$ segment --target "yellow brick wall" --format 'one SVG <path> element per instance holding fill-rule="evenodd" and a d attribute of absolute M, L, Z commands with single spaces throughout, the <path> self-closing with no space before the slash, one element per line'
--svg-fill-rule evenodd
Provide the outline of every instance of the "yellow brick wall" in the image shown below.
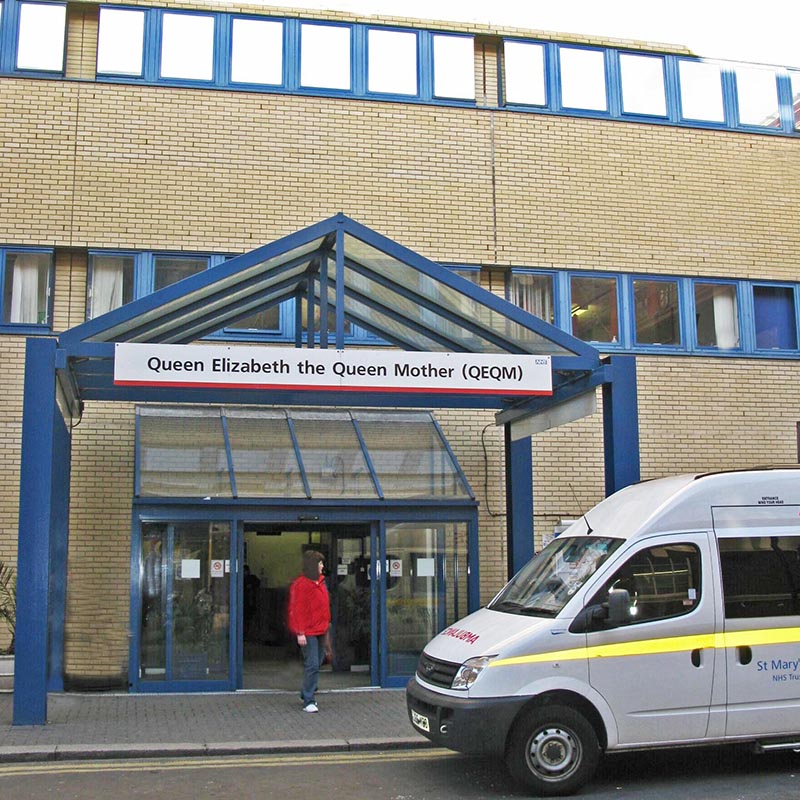
<path fill-rule="evenodd" d="M 502 296 L 505 268 L 516 265 L 743 278 L 797 280 L 800 171 L 796 139 L 508 112 L 493 109 L 498 84 L 495 30 L 484 26 L 449 26 L 476 32 L 477 109 L 338 99 L 93 83 L 97 6 L 80 2 L 69 5 L 68 80 L 0 79 L 0 195 L 7 200 L 0 221 L 0 244 L 56 247 L 54 322 L 57 332 L 84 321 L 88 248 L 103 247 L 233 253 L 252 249 L 340 211 L 436 261 L 484 265 L 482 285 Z M 643 478 L 688 471 L 797 460 L 795 429 L 800 363 L 791 361 L 647 356 L 638 359 Z M 131 498 L 133 478 L 133 408 L 89 402 L 73 437 L 66 669 L 69 674 L 118 676 L 127 670 Z M 598 414 L 535 437 L 534 510 L 538 534 L 590 508 L 603 494 L 602 425 Z M 436 412 L 480 502 L 482 600 L 488 600 L 506 576 L 502 437 L 489 413 Z M 0 559 L 16 560 L 18 478 L 24 338 L 2 336 L 4 393 L 0 453 Z"/>

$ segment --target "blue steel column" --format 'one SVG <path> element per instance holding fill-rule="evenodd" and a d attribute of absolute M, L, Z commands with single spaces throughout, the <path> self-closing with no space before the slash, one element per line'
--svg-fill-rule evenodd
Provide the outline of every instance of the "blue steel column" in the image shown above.
<path fill-rule="evenodd" d="M 604 455 L 605 463 L 605 490 L 607 496 L 623 488 L 640 480 L 640 463 L 638 409 L 635 356 L 613 356 L 608 359 L 611 381 L 602 385 L 603 404 Z"/>
<path fill-rule="evenodd" d="M 66 468 L 57 458 L 64 455 L 63 441 L 60 448 L 56 433 L 63 424 L 55 398 L 56 341 L 51 338 L 27 339 L 26 349 L 21 461 L 17 589 L 17 635 L 15 645 L 15 668 L 13 725 L 40 725 L 47 722 L 48 634 L 50 603 L 50 569 L 56 532 L 50 527 L 59 524 L 60 511 L 57 507 L 63 495 L 55 484 L 54 477 Z"/>
<path fill-rule="evenodd" d="M 534 556 L 533 505 L 533 477 L 532 442 L 530 436 L 512 442 L 510 434 L 511 425 L 504 425 L 505 445 L 506 481 L 507 541 L 507 569 L 509 578 Z"/>

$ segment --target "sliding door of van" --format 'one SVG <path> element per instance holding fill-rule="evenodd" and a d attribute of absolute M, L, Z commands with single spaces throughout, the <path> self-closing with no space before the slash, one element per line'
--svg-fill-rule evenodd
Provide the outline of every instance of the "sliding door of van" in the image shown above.
<path fill-rule="evenodd" d="M 637 545 L 590 600 L 590 604 L 607 602 L 610 589 L 626 589 L 632 598 L 629 622 L 614 629 L 590 632 L 587 636 L 590 683 L 605 699 L 615 716 L 619 745 L 701 740 L 707 735 L 714 681 L 715 653 L 713 642 L 715 607 L 709 542 L 707 533 L 692 533 L 669 538 L 654 538 Z"/>

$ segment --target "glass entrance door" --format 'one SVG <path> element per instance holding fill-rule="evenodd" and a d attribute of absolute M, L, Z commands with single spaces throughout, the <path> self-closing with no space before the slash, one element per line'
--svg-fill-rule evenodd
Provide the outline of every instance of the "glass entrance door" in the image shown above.
<path fill-rule="evenodd" d="M 191 681 L 191 685 L 181 689 L 225 688 L 220 681 L 232 688 L 231 665 L 231 526 L 228 522 L 187 521 L 171 523 L 161 522 L 143 523 L 139 564 L 139 595 L 141 599 L 137 686 L 140 691 L 166 691 L 177 682 Z"/>
<path fill-rule="evenodd" d="M 383 686 L 402 685 L 414 671 L 420 654 L 427 643 L 435 634 L 467 613 L 467 523 L 432 523 L 408 522 L 385 525 L 385 567 L 382 584 L 385 601 L 382 605 L 385 636 L 383 640 Z"/>

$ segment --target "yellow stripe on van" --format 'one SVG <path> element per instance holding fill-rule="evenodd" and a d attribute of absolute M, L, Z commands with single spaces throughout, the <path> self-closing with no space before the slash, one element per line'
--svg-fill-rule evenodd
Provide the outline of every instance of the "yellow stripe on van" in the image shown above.
<path fill-rule="evenodd" d="M 724 649 L 730 647 L 768 645 L 800 642 L 800 626 L 791 628 L 763 629 L 717 634 L 701 634 L 678 637 L 668 637 L 657 639 L 644 639 L 635 641 L 551 651 L 509 658 L 492 660 L 487 666 L 494 667 L 547 662 L 599 658 L 623 657 L 641 655 L 654 655 L 663 653 L 688 652 L 697 649 Z"/>

